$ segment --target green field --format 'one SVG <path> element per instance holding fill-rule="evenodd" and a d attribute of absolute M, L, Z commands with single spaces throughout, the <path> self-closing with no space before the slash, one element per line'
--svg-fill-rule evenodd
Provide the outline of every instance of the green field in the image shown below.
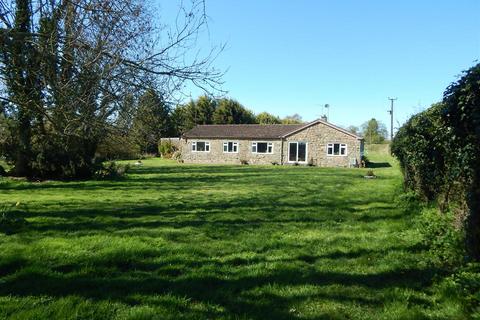
<path fill-rule="evenodd" d="M 258 319 L 443 319 L 462 318 L 461 309 L 455 302 L 444 300 L 437 285 L 438 271 L 427 262 L 419 233 L 414 224 L 417 212 L 408 211 L 397 198 L 402 193 L 400 172 L 392 158 L 371 152 L 368 157 L 374 161 L 376 180 L 363 179 L 366 169 L 332 169 L 307 167 L 253 166 L 218 166 L 184 165 L 160 159 L 145 160 L 143 167 L 133 169 L 125 179 L 110 181 L 51 182 L 33 183 L 0 179 L 0 202 L 12 204 L 18 202 L 29 225 L 15 234 L 0 236 L 0 318 L 25 319 Z"/>

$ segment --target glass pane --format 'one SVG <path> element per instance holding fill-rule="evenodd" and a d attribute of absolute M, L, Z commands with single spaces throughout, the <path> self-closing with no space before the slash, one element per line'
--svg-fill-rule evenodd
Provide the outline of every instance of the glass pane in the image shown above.
<path fill-rule="evenodd" d="M 290 160 L 292 162 L 297 161 L 297 143 L 290 143 L 289 146 L 289 162 Z"/>
<path fill-rule="evenodd" d="M 306 160 L 306 143 L 302 142 L 299 142 L 298 145 L 298 161 L 303 162 L 307 161 Z"/>
<path fill-rule="evenodd" d="M 334 144 L 334 155 L 339 155 L 339 153 L 340 145 L 338 144 Z"/>
<path fill-rule="evenodd" d="M 341 155 L 345 155 L 346 153 L 346 147 L 347 146 L 343 145 L 341 147 Z"/>
<path fill-rule="evenodd" d="M 268 145 L 267 143 L 257 143 L 257 153 L 267 153 L 267 149 Z"/>
<path fill-rule="evenodd" d="M 223 145 L 223 150 L 224 152 L 228 152 L 228 145 L 229 144 L 225 143 Z"/>
<path fill-rule="evenodd" d="M 205 142 L 198 142 L 196 143 L 197 147 L 197 151 L 205 151 Z"/>

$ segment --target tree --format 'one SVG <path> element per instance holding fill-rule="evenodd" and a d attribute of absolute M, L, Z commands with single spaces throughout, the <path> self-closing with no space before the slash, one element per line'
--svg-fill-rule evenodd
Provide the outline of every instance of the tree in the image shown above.
<path fill-rule="evenodd" d="M 356 135 L 360 134 L 359 133 L 359 128 L 357 126 L 351 125 L 348 128 L 347 126 L 347 131 L 348 131 Z"/>
<path fill-rule="evenodd" d="M 12 0 L 0 2 L 0 99 L 8 102 L 6 116 L 11 124 L 15 148 L 11 149 L 0 146 L 0 151 L 14 166 L 14 173 L 18 175 L 45 177 L 86 177 L 92 174 L 95 168 L 94 161 L 96 149 L 120 113 L 126 95 L 154 88 L 164 97 L 171 97 L 187 80 L 202 88 L 215 90 L 220 81 L 221 73 L 211 67 L 212 59 L 218 52 L 215 48 L 203 58 L 199 55 L 189 58 L 198 34 L 206 24 L 205 6 L 202 0 L 193 0 L 190 7 L 181 6 L 175 25 L 170 29 L 157 29 L 153 22 L 153 15 L 141 0 L 99 0 L 53 1 Z"/>
<path fill-rule="evenodd" d="M 280 121 L 284 124 L 299 124 L 303 123 L 302 117 L 298 114 L 294 114 L 290 116 L 287 116 L 283 119 Z"/>
<path fill-rule="evenodd" d="M 217 100 L 216 100 L 205 95 L 199 97 L 196 101 L 190 100 L 187 104 L 179 105 L 173 110 L 172 117 L 173 135 L 180 135 L 189 130 L 198 124 L 213 124 L 213 118 L 217 105 Z"/>
<path fill-rule="evenodd" d="M 280 118 L 267 112 L 263 112 L 256 115 L 256 122 L 260 124 L 280 124 L 281 122 Z"/>
<path fill-rule="evenodd" d="M 384 124 L 378 121 L 374 118 L 372 118 L 372 119 L 362 125 L 362 134 L 368 144 L 370 144 L 383 143 L 385 140 L 388 134 L 386 127 Z"/>
<path fill-rule="evenodd" d="M 214 113 L 213 120 L 215 124 L 248 124 L 255 123 L 255 117 L 253 113 L 249 110 L 248 110 L 238 102 L 232 99 L 224 99 L 219 99 L 217 108 Z"/>
<path fill-rule="evenodd" d="M 161 137 L 170 136 L 172 129 L 169 115 L 170 109 L 160 95 L 154 89 L 148 89 L 139 99 L 137 109 L 133 121 L 131 133 L 132 134 L 142 153 L 157 153 L 158 149 L 157 147 Z"/>
<path fill-rule="evenodd" d="M 199 97 L 195 103 L 195 124 L 213 124 L 213 118 L 217 105 L 217 101 L 205 95 Z"/>

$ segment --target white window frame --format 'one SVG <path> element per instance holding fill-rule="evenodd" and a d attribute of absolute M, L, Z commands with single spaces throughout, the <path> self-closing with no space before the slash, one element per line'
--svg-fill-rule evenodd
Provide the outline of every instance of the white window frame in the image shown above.
<path fill-rule="evenodd" d="M 273 142 L 263 141 L 253 141 L 251 145 L 251 152 L 254 154 L 273 154 L 274 152 L 274 146 Z M 267 152 L 258 152 L 257 153 L 258 149 L 257 147 L 259 143 L 266 143 L 267 145 Z M 271 150 L 269 153 L 269 149 Z"/>
<path fill-rule="evenodd" d="M 289 141 L 288 143 L 287 158 L 287 162 L 290 163 L 307 163 L 308 155 L 308 142 L 304 141 Z M 303 161 L 298 161 L 298 153 L 299 143 L 304 143 L 305 145 L 305 160 Z M 297 148 L 296 157 L 296 161 L 291 161 L 290 158 L 290 144 L 295 144 L 297 145 L 296 150 Z"/>
<path fill-rule="evenodd" d="M 192 141 L 192 152 L 197 152 L 201 153 L 210 152 L 210 143 L 211 142 L 202 140 L 200 141 Z M 205 150 L 201 151 L 198 151 L 197 148 L 197 143 L 200 143 L 198 142 L 203 143 L 201 142 L 205 143 Z"/>
<path fill-rule="evenodd" d="M 327 146 L 327 156 L 336 157 L 344 157 L 348 156 L 348 149 L 347 144 L 343 143 L 328 143 Z M 337 144 L 339 145 L 339 154 L 337 155 L 334 154 L 334 145 Z M 330 149 L 332 150 L 332 153 L 329 153 Z M 342 149 L 344 150 L 344 154 L 342 154 Z"/>
<path fill-rule="evenodd" d="M 238 153 L 239 145 L 240 144 L 236 141 L 224 141 L 223 144 L 223 153 Z M 228 147 L 231 142 L 232 146 L 232 151 L 230 151 L 229 152 Z"/>

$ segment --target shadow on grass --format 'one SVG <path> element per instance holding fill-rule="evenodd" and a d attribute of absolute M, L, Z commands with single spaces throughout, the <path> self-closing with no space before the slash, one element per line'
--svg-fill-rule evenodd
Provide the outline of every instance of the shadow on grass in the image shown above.
<path fill-rule="evenodd" d="M 27 296 L 31 295 L 61 297 L 72 295 L 98 300 L 111 300 L 133 305 L 139 303 L 135 300 L 134 295 L 158 295 L 171 294 L 181 297 L 186 297 L 195 303 L 206 303 L 221 306 L 229 316 L 244 315 L 252 319 L 287 319 L 292 317 L 289 307 L 294 303 L 307 298 L 312 299 L 316 296 L 326 300 L 332 300 L 342 303 L 353 303 L 365 306 L 372 306 L 385 303 L 381 290 L 398 288 L 417 290 L 429 285 L 437 272 L 434 268 L 420 269 L 399 269 L 369 274 L 360 274 L 340 272 L 321 272 L 309 267 L 301 273 L 296 269 L 272 269 L 265 274 L 250 276 L 225 277 L 208 274 L 192 274 L 152 272 L 143 273 L 133 269 L 130 273 L 118 272 L 110 272 L 106 277 L 101 277 L 97 274 L 86 274 L 82 275 L 57 272 L 53 273 L 34 272 L 22 273 L 4 282 L 0 288 L 0 294 L 5 295 Z M 254 292 L 268 286 L 296 287 L 305 285 L 318 287 L 340 285 L 346 288 L 364 288 L 374 290 L 378 295 L 363 297 L 348 290 L 343 294 L 338 292 L 329 294 L 320 291 L 316 294 L 285 296 L 265 292 L 259 298 Z M 428 304 L 428 300 L 422 300 L 422 304 Z"/>
<path fill-rule="evenodd" d="M 118 301 L 132 306 L 145 303 L 139 296 L 172 295 L 187 299 L 190 304 L 200 303 L 220 307 L 213 310 L 183 310 L 194 318 L 208 318 L 291 319 L 291 305 L 315 299 L 371 307 L 385 304 L 389 298 L 385 292 L 397 289 L 419 290 L 430 284 L 437 271 L 433 268 L 415 268 L 410 265 L 366 272 L 349 272 L 348 268 L 320 268 L 326 260 L 347 261 L 353 264 L 372 258 L 379 259 L 388 254 L 419 254 L 424 249 L 417 245 L 385 245 L 378 249 L 348 248 L 349 231 L 364 227 L 374 230 L 380 221 L 385 231 L 396 231 L 396 224 L 408 219 L 409 214 L 397 209 L 388 192 L 374 192 L 368 189 L 348 191 L 354 181 L 364 182 L 356 170 L 336 169 L 235 166 L 167 166 L 155 168 L 136 168 L 126 180 L 106 181 L 3 184 L 0 189 L 7 192 L 33 192 L 40 190 L 47 192 L 73 194 L 84 191 L 125 192 L 137 195 L 159 189 L 157 199 L 117 199 L 113 202 L 90 199 L 74 202 L 41 203 L 26 213 L 26 218 L 32 220 L 27 231 L 16 236 L 26 241 L 47 236 L 82 240 L 79 236 L 117 233 L 121 236 L 135 235 L 145 241 L 159 235 L 148 232 L 166 232 L 160 236 L 171 248 L 155 247 L 124 253 L 112 243 L 110 249 L 119 251 L 100 256 L 86 254 L 68 261 L 40 261 L 19 256 L 0 263 L 0 295 L 65 297 L 76 296 L 94 300 Z M 336 235 L 333 229 L 331 239 L 263 243 L 271 236 L 289 232 L 293 238 L 304 230 L 319 230 L 346 226 L 345 234 Z M 238 249 L 221 247 L 208 250 L 198 243 L 197 235 L 220 246 L 233 246 L 245 236 L 252 242 Z M 245 193 L 234 193 L 232 197 L 207 195 L 197 192 L 205 187 L 227 190 L 245 189 Z M 332 245 L 339 245 L 326 252 L 315 254 L 310 252 L 310 245 Z M 315 287 L 314 292 L 286 295 L 281 292 L 297 288 Z M 256 253 L 251 257 L 234 256 L 243 250 Z M 339 315 L 326 313 L 318 317 L 333 318 Z M 179 308 L 162 301 L 163 307 L 175 309 Z M 261 192 L 249 191 L 258 186 L 264 187 Z M 279 250 L 282 254 L 275 260 L 271 259 Z M 321 290 L 329 286 L 339 288 L 335 290 Z M 370 295 L 362 295 L 363 290 L 369 290 Z M 428 304 L 423 300 L 416 303 Z"/>
<path fill-rule="evenodd" d="M 387 168 L 392 167 L 390 163 L 388 162 L 370 162 L 367 167 L 368 168 Z"/>

